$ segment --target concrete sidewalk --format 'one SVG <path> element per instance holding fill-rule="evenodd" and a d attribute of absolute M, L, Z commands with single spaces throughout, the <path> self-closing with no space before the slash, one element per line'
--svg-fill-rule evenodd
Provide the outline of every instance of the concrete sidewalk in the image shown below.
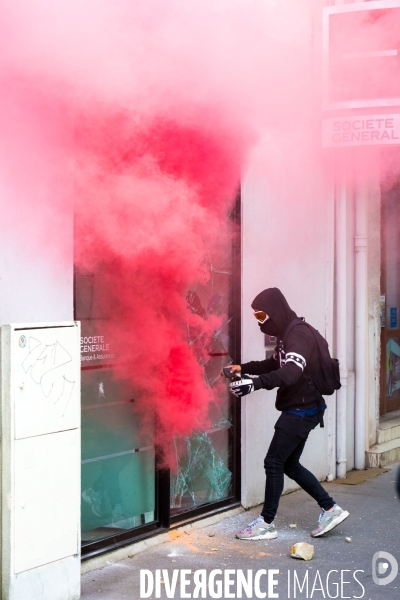
<path fill-rule="evenodd" d="M 260 507 L 223 520 L 217 524 L 191 531 L 135 556 L 87 573 L 82 578 L 82 599 L 87 600 L 137 600 L 144 597 L 140 595 L 140 570 L 148 569 L 155 575 L 157 569 L 167 569 L 170 579 L 174 569 L 188 569 L 192 571 L 188 578 L 193 581 L 193 571 L 205 569 L 208 577 L 213 569 L 243 570 L 252 569 L 254 574 L 261 569 L 278 569 L 275 575 L 262 575 L 260 581 L 261 592 L 266 592 L 267 596 L 243 594 L 243 598 L 250 597 L 272 597 L 271 592 L 278 593 L 280 598 L 311 598 L 318 600 L 325 598 L 364 598 L 368 600 L 398 600 L 400 596 L 400 574 L 388 585 L 377 585 L 372 578 L 372 556 L 379 551 L 389 552 L 400 563 L 400 504 L 394 488 L 396 466 L 391 466 L 389 471 L 357 485 L 324 484 L 337 503 L 350 512 L 349 518 L 324 537 L 312 539 L 309 532 L 315 527 L 320 509 L 304 491 L 298 491 L 282 497 L 276 523 L 279 539 L 268 541 L 241 541 L 235 538 L 235 532 L 259 514 Z M 289 555 L 290 546 L 301 541 L 312 543 L 315 548 L 314 558 L 309 562 L 293 559 Z M 229 588 L 223 588 L 222 595 L 207 595 L 202 597 L 236 597 L 236 574 L 230 576 L 234 584 Z M 277 581 L 277 585 L 268 592 L 267 580 L 273 576 Z M 294 596 L 294 581 L 306 582 L 301 593 L 297 584 Z M 181 598 L 179 573 L 178 584 L 173 598 Z M 161 583 L 161 598 L 167 598 L 165 583 Z M 385 573 L 379 575 L 381 579 L 391 573 L 391 567 L 387 567 Z M 195 587 L 191 584 L 187 588 L 188 594 Z M 348 536 L 352 538 L 351 544 L 345 541 Z M 297 528 L 290 528 L 289 524 L 296 524 Z M 150 597 L 157 598 L 155 591 Z M 229 590 L 233 595 L 224 595 Z"/>

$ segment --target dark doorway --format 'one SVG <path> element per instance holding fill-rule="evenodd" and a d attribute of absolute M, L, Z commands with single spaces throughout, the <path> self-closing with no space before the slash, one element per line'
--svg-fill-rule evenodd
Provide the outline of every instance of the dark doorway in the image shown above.
<path fill-rule="evenodd" d="M 400 217 L 400 180 L 388 186 L 382 187 L 381 192 L 382 203 L 381 208 L 381 375 L 380 414 L 383 415 L 390 411 L 400 408 L 400 237 L 399 233 Z"/>

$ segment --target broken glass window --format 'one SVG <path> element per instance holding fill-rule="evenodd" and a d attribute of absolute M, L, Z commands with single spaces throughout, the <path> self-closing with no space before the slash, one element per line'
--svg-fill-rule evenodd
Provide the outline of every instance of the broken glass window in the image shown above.
<path fill-rule="evenodd" d="M 209 414 L 212 424 L 210 429 L 195 432 L 192 436 L 174 439 L 174 446 L 176 465 L 176 473 L 171 476 L 171 514 L 176 513 L 229 497 L 232 493 L 232 468 L 231 464 L 232 450 L 232 434 L 231 397 L 226 389 L 223 397 L 209 406 Z M 232 362 L 229 352 L 232 320 L 231 311 L 233 264 L 232 241 L 228 240 L 225 247 L 214 239 L 207 247 L 203 273 L 209 273 L 194 283 L 188 291 L 187 300 L 190 310 L 206 321 L 211 314 L 221 316 L 221 325 L 215 330 L 206 354 L 197 350 L 201 347 L 203 351 L 206 340 L 205 330 L 194 330 L 187 324 L 187 340 L 204 368 L 204 376 L 208 387 L 213 388 L 219 380 L 222 367 Z M 228 218 L 231 227 L 232 221 L 230 214 Z"/>

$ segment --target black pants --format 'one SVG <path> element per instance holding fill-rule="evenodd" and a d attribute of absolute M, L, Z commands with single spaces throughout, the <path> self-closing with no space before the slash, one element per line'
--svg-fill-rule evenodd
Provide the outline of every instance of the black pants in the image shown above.
<path fill-rule="evenodd" d="M 324 489 L 313 474 L 301 465 L 299 461 L 309 434 L 319 423 L 317 415 L 305 418 L 283 412 L 276 423 L 274 435 L 264 462 L 266 477 L 265 500 L 263 509 L 261 513 L 266 523 L 272 523 L 275 517 L 284 485 L 284 474 L 291 478 L 316 500 L 321 508 L 328 510 L 334 506 L 334 501 Z"/>

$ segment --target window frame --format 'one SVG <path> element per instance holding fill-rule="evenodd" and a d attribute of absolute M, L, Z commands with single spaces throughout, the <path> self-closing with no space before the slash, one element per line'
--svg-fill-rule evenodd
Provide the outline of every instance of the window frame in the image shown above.
<path fill-rule="evenodd" d="M 240 399 L 234 397 L 232 401 L 232 426 L 229 431 L 229 440 L 232 451 L 229 462 L 232 473 L 232 491 L 230 496 L 222 500 L 208 503 L 198 507 L 189 509 L 173 516 L 170 512 L 170 470 L 161 466 L 160 455 L 160 449 L 156 448 L 155 495 L 155 521 L 150 523 L 97 540 L 83 543 L 81 547 L 81 560 L 84 561 L 94 557 L 168 531 L 178 526 L 240 506 L 241 488 L 241 406 Z M 231 331 L 229 352 L 235 364 L 241 363 L 241 196 L 239 188 L 232 212 L 233 230 L 234 228 L 233 246 L 232 291 L 230 299 Z M 74 315 L 76 311 L 76 279 L 74 275 Z"/>

